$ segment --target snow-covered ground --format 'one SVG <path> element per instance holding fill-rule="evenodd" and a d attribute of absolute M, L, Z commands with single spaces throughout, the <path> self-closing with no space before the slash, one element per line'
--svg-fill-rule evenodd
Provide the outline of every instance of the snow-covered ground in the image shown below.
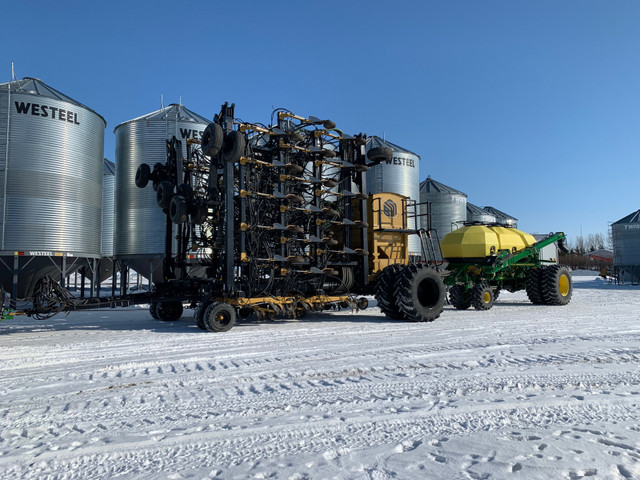
<path fill-rule="evenodd" d="M 446 310 L 434 323 L 414 324 L 386 320 L 375 307 L 361 313 L 340 312 L 278 322 L 243 322 L 224 335 L 202 332 L 192 323 L 190 310 L 176 323 L 156 322 L 142 309 L 116 309 L 60 315 L 44 322 L 22 317 L 0 323 L 0 478 L 226 478 L 517 479 L 640 478 L 640 287 L 611 285 L 592 276 L 575 276 L 573 301 L 563 308 L 530 305 L 524 293 L 503 293 L 493 309 L 487 312 Z"/>

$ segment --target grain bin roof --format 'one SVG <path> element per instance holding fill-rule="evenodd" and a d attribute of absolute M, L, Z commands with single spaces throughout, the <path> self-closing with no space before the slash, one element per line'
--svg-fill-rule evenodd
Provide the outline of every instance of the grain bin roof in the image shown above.
<path fill-rule="evenodd" d="M 434 180 L 429 176 L 427 179 L 420 183 L 420 187 L 419 188 L 420 192 L 433 193 L 438 193 L 457 194 L 465 196 L 468 196 L 464 193 Z"/>
<path fill-rule="evenodd" d="M 104 175 L 115 175 L 115 163 L 105 158 L 104 159 Z"/>
<path fill-rule="evenodd" d="M 495 215 L 500 218 L 509 219 L 516 221 L 518 220 L 518 219 L 499 210 L 493 207 L 489 206 L 485 206 L 484 209 L 485 210 Z"/>
<path fill-rule="evenodd" d="M 103 117 L 92 109 L 70 97 L 49 86 L 39 79 L 31 77 L 26 77 L 20 80 L 15 80 L 6 83 L 0 84 L 0 87 L 4 88 L 8 88 L 11 93 L 16 94 L 27 94 L 50 98 L 70 103 L 83 108 L 92 112 L 99 116 L 104 122 L 106 128 L 107 122 Z"/>
<path fill-rule="evenodd" d="M 617 221 L 612 224 L 614 225 L 619 224 L 640 223 L 640 210 L 638 210 Z"/>
<path fill-rule="evenodd" d="M 468 212 L 469 212 L 476 215 L 494 215 L 489 212 L 485 210 L 480 207 L 468 202 L 467 203 L 467 208 Z"/>
<path fill-rule="evenodd" d="M 388 147 L 395 151 L 412 155 L 420 158 L 420 156 L 413 152 L 399 146 L 380 137 L 376 136 L 372 136 L 367 138 L 367 148 Z"/>
<path fill-rule="evenodd" d="M 115 127 L 114 131 L 121 126 L 129 123 L 145 121 L 165 121 L 165 120 L 185 122 L 192 122 L 197 123 L 208 124 L 212 121 L 188 109 L 184 105 L 178 104 L 170 104 L 170 105 L 161 109 L 141 116 L 124 122 Z"/>

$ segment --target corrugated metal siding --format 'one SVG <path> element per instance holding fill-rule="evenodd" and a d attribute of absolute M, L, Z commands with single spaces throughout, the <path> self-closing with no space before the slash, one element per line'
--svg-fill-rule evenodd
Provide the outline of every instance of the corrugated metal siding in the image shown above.
<path fill-rule="evenodd" d="M 614 265 L 635 265 L 640 266 L 640 223 L 617 223 L 612 225 L 612 232 L 614 251 Z"/>
<path fill-rule="evenodd" d="M 7 133 L 9 89 L 9 84 L 0 88 L 0 250 L 3 250 L 3 241 L 5 229 L 4 220 L 5 212 L 4 203 L 6 191 L 5 190 L 5 185 L 7 162 Z"/>
<path fill-rule="evenodd" d="M 27 93 L 11 92 L 9 147 L 9 163 L 7 173 L 6 206 L 3 250 L 40 250 L 66 252 L 84 256 L 99 257 L 101 248 L 101 221 L 104 136 L 105 121 L 97 114 L 79 105 Z M 17 112 L 16 103 L 41 104 L 76 113 L 78 124 L 43 116 Z M 1 89 L 0 94 L 0 141 L 1 171 L 5 172 L 5 160 L 8 95 L 7 89 Z M 1 179 L 0 190 L 4 185 L 4 178 Z"/>
<path fill-rule="evenodd" d="M 116 140 L 115 218 L 115 229 L 114 252 L 115 256 L 139 255 L 147 255 L 151 256 L 162 255 L 164 251 L 165 215 L 157 205 L 155 192 L 150 185 L 143 189 L 137 188 L 134 182 L 137 169 L 141 163 L 148 163 L 152 168 L 155 163 L 166 163 L 166 140 L 175 135 L 182 141 L 183 154 L 186 158 L 186 142 L 182 137 L 180 129 L 204 131 L 206 124 L 171 120 L 151 120 L 142 118 L 124 123 L 115 128 Z"/>
<path fill-rule="evenodd" d="M 466 210 L 467 199 L 463 194 L 443 193 L 433 192 L 435 193 L 420 192 L 420 202 L 432 202 L 431 212 L 432 210 L 431 227 L 437 230 L 439 238 L 443 238 L 446 234 L 463 226 L 467 218 L 467 208 Z M 426 217 L 423 217 L 426 223 Z M 423 225 L 426 229 L 426 224 Z"/>
<path fill-rule="evenodd" d="M 452 231 L 462 227 L 467 219 L 467 197 L 464 193 L 434 180 L 429 177 L 420 184 L 420 202 L 431 202 L 432 206 L 431 227 L 436 230 L 440 239 Z M 427 228 L 428 218 L 422 216 L 423 228 Z"/>
<path fill-rule="evenodd" d="M 110 161 L 108 166 L 105 159 L 105 166 L 103 178 L 102 209 L 102 239 L 101 248 L 102 256 L 113 256 L 115 206 L 114 202 L 115 198 L 115 173 L 111 168 L 115 168 Z"/>
<path fill-rule="evenodd" d="M 393 148 L 395 144 L 378 142 L 372 146 L 387 146 L 392 149 L 393 155 L 392 160 L 380 164 L 371 168 L 367 173 L 367 193 L 372 194 L 376 193 L 389 192 L 407 196 L 418 203 L 420 198 L 419 191 L 419 167 L 420 157 L 412 154 L 407 151 L 401 151 Z M 419 239 L 417 235 L 410 235 L 408 245 L 410 254 L 421 255 L 421 248 Z M 419 228 L 414 221 L 410 221 L 409 228 Z M 366 147 L 368 148 L 372 147 L 370 143 Z"/>

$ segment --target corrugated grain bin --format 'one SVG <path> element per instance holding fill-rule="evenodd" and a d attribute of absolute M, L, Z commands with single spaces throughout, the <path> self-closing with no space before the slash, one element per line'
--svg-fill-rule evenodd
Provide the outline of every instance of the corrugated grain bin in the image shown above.
<path fill-rule="evenodd" d="M 416 154 L 393 143 L 376 136 L 367 138 L 366 150 L 379 147 L 389 147 L 392 151 L 392 158 L 373 167 L 367 172 L 367 193 L 371 194 L 382 193 L 393 193 L 405 196 L 419 203 L 419 167 L 420 157 Z M 417 235 L 409 235 L 409 255 L 421 255 L 420 243 Z M 409 223 L 408 228 L 419 228 L 412 219 Z"/>
<path fill-rule="evenodd" d="M 88 259 L 101 257 L 102 192 L 105 119 L 93 110 L 35 78 L 25 78 L 0 85 L 0 250 L 3 257 L 19 255 L 31 258 L 28 266 L 21 266 L 19 296 L 26 296 L 34 280 L 45 273 L 60 278 L 49 257 L 80 258 Z M 12 283 L 11 275 L 2 270 L 4 286 Z M 82 262 L 72 261 L 69 268 L 77 267 Z"/>
<path fill-rule="evenodd" d="M 431 209 L 432 213 L 431 224 L 432 228 L 437 230 L 440 240 L 447 234 L 463 226 L 467 219 L 467 195 L 453 188 L 436 181 L 429 176 L 429 177 L 420 184 L 420 202 L 431 202 L 432 205 Z M 426 228 L 426 222 L 427 218 L 423 216 L 423 228 Z"/>
<path fill-rule="evenodd" d="M 114 256 L 141 274 L 148 277 L 153 270 L 153 281 L 162 281 L 161 263 L 164 252 L 165 224 L 165 215 L 158 206 L 156 200 L 156 193 L 151 187 L 140 189 L 134 183 L 136 171 L 140 164 L 146 163 L 153 167 L 157 163 L 166 163 L 166 141 L 174 136 L 182 141 L 183 157 L 186 157 L 186 139 L 199 140 L 209 121 L 203 117 L 178 104 L 173 104 L 159 110 L 125 122 L 113 129 L 116 136 L 115 214 L 115 225 Z"/>
<path fill-rule="evenodd" d="M 611 224 L 614 255 L 614 266 L 618 271 L 620 281 L 635 283 L 640 282 L 640 209 Z"/>
<path fill-rule="evenodd" d="M 79 256 L 99 256 L 101 251 L 101 221 L 104 140 L 105 120 L 92 110 L 34 78 L 26 78 L 0 85 L 0 188 L 4 194 L 0 196 L 2 251 L 23 250 L 69 252 Z"/>

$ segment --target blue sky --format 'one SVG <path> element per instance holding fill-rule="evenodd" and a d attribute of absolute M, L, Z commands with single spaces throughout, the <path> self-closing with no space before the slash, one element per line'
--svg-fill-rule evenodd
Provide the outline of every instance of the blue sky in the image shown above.
<path fill-rule="evenodd" d="M 285 107 L 300 114 L 331 118 L 346 132 L 385 136 L 389 140 L 421 155 L 420 180 L 428 176 L 467 193 L 470 203 L 492 205 L 518 218 L 520 228 L 531 233 L 565 231 L 572 238 L 581 233 L 606 233 L 609 224 L 640 208 L 640 2 L 629 0 L 598 1 L 586 0 L 478 0 L 330 2 L 281 1 L 201 2 L 132 1 L 126 2 L 10 2 L 2 7 L 4 21 L 0 34 L 0 83 L 10 80 L 12 60 L 18 77 L 34 76 L 99 112 L 107 121 L 105 157 L 115 159 L 114 126 L 159 108 L 161 94 L 166 104 L 179 102 L 210 119 L 224 101 L 235 102 L 237 115 L 244 120 L 268 123 L 273 108 Z"/>

